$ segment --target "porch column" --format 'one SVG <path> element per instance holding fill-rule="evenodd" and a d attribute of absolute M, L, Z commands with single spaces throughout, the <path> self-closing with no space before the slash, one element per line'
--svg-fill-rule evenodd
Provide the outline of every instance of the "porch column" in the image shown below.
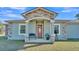
<path fill-rule="evenodd" d="M 53 41 L 55 41 L 54 30 L 54 20 L 50 20 L 50 39 Z"/>
<path fill-rule="evenodd" d="M 26 42 L 29 40 L 28 36 L 29 38 L 29 33 L 28 29 L 29 27 L 28 26 L 29 22 L 26 22 L 26 33 L 25 38 L 25 42 Z"/>

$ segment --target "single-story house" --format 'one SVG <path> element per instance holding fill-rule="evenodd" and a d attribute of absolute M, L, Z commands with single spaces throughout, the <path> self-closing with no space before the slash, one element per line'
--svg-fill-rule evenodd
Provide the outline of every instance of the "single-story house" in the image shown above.
<path fill-rule="evenodd" d="M 61 40 L 74 39 L 78 39 L 79 37 L 79 21 L 77 20 L 73 21 L 69 20 L 58 20 L 54 18 L 59 14 L 53 11 L 50 11 L 42 7 L 38 7 L 34 9 L 27 12 L 25 12 L 22 14 L 25 19 L 21 20 L 8 20 L 7 22 L 8 24 L 6 26 L 6 32 L 7 40 L 25 40 L 26 43 L 53 43 L 55 40 L 56 35 L 54 34 L 56 33 L 58 38 L 57 39 L 57 40 Z"/>

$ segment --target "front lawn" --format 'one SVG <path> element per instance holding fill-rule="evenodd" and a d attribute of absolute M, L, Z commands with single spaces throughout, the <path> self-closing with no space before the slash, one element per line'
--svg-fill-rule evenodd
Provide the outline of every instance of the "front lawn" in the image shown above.
<path fill-rule="evenodd" d="M 17 40 L 19 41 L 15 40 L 8 40 L 3 37 L 0 37 L 0 51 L 79 51 L 79 40 L 74 40 L 60 41 L 55 41 L 55 43 L 53 44 L 27 44 L 23 41 Z"/>
<path fill-rule="evenodd" d="M 35 46 L 28 48 L 22 49 L 24 50 L 28 51 L 26 50 L 33 51 L 79 51 L 79 41 L 57 41 L 53 44 L 46 44 Z"/>

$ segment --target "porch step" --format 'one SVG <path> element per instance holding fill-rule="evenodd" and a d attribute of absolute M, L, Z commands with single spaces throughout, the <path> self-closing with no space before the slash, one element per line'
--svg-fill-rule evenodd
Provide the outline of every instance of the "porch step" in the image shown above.
<path fill-rule="evenodd" d="M 53 44 L 55 42 L 26 42 L 26 45 L 27 43 L 30 47 L 30 45 L 39 44 Z"/>
<path fill-rule="evenodd" d="M 36 45 L 34 44 L 25 44 L 24 47 L 29 46 Z"/>

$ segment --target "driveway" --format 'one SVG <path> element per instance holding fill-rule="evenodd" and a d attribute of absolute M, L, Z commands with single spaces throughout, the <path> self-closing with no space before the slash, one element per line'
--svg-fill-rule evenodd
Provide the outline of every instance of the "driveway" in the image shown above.
<path fill-rule="evenodd" d="M 0 51 L 13 51 L 23 48 L 24 44 L 24 41 L 18 41 L 14 40 L 16 41 L 12 40 L 8 40 L 4 38 L 1 38 L 0 36 Z"/>
<path fill-rule="evenodd" d="M 23 41 L 25 40 L 8 40 L 3 37 L 0 37 L 0 51 L 23 51 L 25 49 L 33 47 L 40 46 L 42 44 L 27 44 Z"/>

